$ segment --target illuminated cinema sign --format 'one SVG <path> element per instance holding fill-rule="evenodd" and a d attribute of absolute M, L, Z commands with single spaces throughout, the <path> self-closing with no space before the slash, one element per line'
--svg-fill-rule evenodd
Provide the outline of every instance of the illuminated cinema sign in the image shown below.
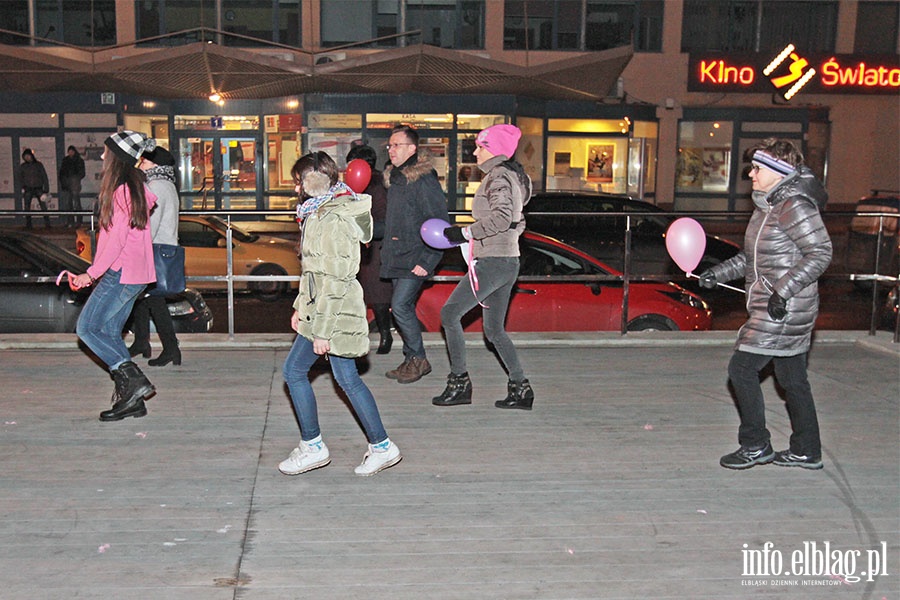
<path fill-rule="evenodd" d="M 697 92 L 741 93 L 777 93 L 789 99 L 796 94 L 857 94 L 900 95 L 900 60 L 897 55 L 817 54 L 804 54 L 789 46 L 776 57 L 759 54 L 691 54 L 689 58 L 688 91 Z"/>

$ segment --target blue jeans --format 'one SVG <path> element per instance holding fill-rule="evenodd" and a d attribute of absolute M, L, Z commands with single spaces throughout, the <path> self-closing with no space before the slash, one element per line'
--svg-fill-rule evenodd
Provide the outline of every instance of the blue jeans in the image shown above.
<path fill-rule="evenodd" d="M 398 278 L 392 280 L 393 288 L 391 307 L 394 319 L 403 340 L 403 353 L 406 358 L 425 358 L 426 354 L 422 337 L 421 325 L 416 314 L 416 305 L 418 297 L 425 280 L 420 278 Z"/>
<path fill-rule="evenodd" d="M 505 329 L 505 321 L 512 290 L 518 274 L 519 262 L 516 257 L 485 257 L 477 260 L 475 266 L 479 284 L 478 297 L 473 293 L 471 283 L 468 277 L 460 281 L 441 310 L 441 320 L 445 333 L 450 361 L 450 366 L 452 374 L 461 375 L 467 372 L 464 332 L 461 319 L 480 302 L 484 305 L 482 310 L 484 335 L 494 347 L 508 372 L 510 380 L 519 382 L 525 379 L 524 372 L 518 358 L 517 352 Z"/>
<path fill-rule="evenodd" d="M 100 360 L 112 371 L 131 358 L 122 336 L 122 331 L 136 300 L 145 288 L 146 284 L 120 284 L 121 271 L 108 270 L 97 282 L 80 315 L 76 327 L 76 334 Z"/>
<path fill-rule="evenodd" d="M 785 390 L 787 410 L 791 421 L 792 433 L 790 440 L 790 450 L 796 454 L 817 458 L 821 457 L 820 435 L 815 406 L 807 374 L 807 353 L 791 356 L 775 356 L 754 354 L 736 350 L 729 364 L 728 371 L 737 401 L 741 422 L 739 429 L 739 444 L 745 447 L 759 447 L 769 442 L 770 434 L 766 426 L 764 399 L 760 382 L 760 372 L 769 362 L 773 362 L 776 381 Z"/>
<path fill-rule="evenodd" d="M 321 357 L 313 352 L 313 342 L 298 334 L 285 361 L 283 368 L 283 377 L 289 389 L 292 401 L 301 430 L 301 439 L 308 441 L 320 436 L 316 399 L 309 378 L 309 369 Z M 355 359 L 336 356 L 327 355 L 335 380 L 347 395 L 356 414 L 364 429 L 368 441 L 373 445 L 382 442 L 388 437 L 384 429 L 375 400 L 371 392 L 359 376 Z"/>

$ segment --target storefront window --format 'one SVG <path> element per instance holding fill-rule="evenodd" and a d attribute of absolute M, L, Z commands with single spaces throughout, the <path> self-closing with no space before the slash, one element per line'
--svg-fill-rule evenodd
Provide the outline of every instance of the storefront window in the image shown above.
<path fill-rule="evenodd" d="M 532 180 L 534 191 L 544 191 L 544 185 L 544 132 L 543 128 L 544 120 L 539 118 L 525 117 L 519 117 L 515 122 L 522 132 L 515 158 L 522 164 L 525 171 Z"/>
<path fill-rule="evenodd" d="M 678 155 L 676 162 L 676 192 L 727 192 L 730 178 L 731 152 L 733 133 L 733 123 L 726 121 L 699 122 L 685 121 L 680 123 Z"/>
<path fill-rule="evenodd" d="M 654 122 L 639 122 L 634 122 L 633 137 L 629 141 L 629 154 L 627 168 L 627 186 L 626 193 L 634 197 L 645 199 L 655 196 L 656 164 L 656 151 L 658 144 L 658 124 Z"/>
<path fill-rule="evenodd" d="M 631 126 L 630 118 L 624 117 L 620 119 L 548 119 L 547 162 L 547 191 L 560 190 L 571 190 L 616 193 L 625 193 L 627 188 L 626 166 L 629 159 L 629 148 L 628 137 Z M 559 131 L 584 134 L 579 136 L 559 136 Z"/>
<path fill-rule="evenodd" d="M 548 164 L 547 191 L 584 191 L 593 192 L 626 193 L 626 166 L 628 150 L 628 139 L 621 136 L 617 138 L 592 136 L 588 137 L 570 137 L 554 136 L 547 139 Z"/>
<path fill-rule="evenodd" d="M 116 23 L 115 0 L 52 0 L 35 0 L 35 35 L 44 38 L 58 40 L 68 44 L 80 46 L 103 46 L 116 44 Z M 7 11 L 6 3 L 4 3 L 3 12 Z"/>
<path fill-rule="evenodd" d="M 477 160 L 474 155 L 475 149 L 475 139 L 479 131 L 490 126 L 508 122 L 508 117 L 501 115 L 458 114 L 456 118 L 457 126 L 460 131 L 457 137 L 455 181 L 456 187 L 456 210 L 471 210 L 471 199 L 478 187 L 483 175 L 477 164 Z"/>

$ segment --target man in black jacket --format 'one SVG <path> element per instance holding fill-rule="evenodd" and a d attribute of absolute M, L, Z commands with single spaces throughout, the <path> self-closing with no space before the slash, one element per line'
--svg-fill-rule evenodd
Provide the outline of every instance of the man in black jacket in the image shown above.
<path fill-rule="evenodd" d="M 20 183 L 23 193 L 23 209 L 30 212 L 32 199 L 37 199 L 41 210 L 45 212 L 48 210 L 47 202 L 43 199 L 43 195 L 49 193 L 49 181 L 43 164 L 37 160 L 31 149 L 26 148 L 22 154 L 23 161 L 19 167 L 19 175 Z M 26 228 L 30 229 L 32 225 L 30 214 L 26 219 Z M 46 227 L 50 227 L 50 218 L 45 215 L 44 219 Z"/>
<path fill-rule="evenodd" d="M 416 303 L 425 279 L 432 274 L 442 256 L 442 251 L 427 246 L 421 238 L 420 229 L 425 220 L 436 218 L 447 221 L 448 215 L 445 197 L 432 164 L 428 158 L 418 153 L 419 136 L 414 129 L 406 125 L 398 125 L 393 130 L 387 147 L 391 164 L 384 172 L 385 185 L 388 189 L 388 204 L 382 253 L 381 277 L 393 281 L 391 306 L 394 318 L 403 339 L 404 360 L 398 367 L 387 372 L 386 376 L 401 383 L 413 383 L 433 370 L 426 357 L 421 331 L 421 326 L 416 315 Z"/>
<path fill-rule="evenodd" d="M 62 160 L 58 176 L 59 184 L 59 205 L 60 211 L 82 211 L 80 196 L 82 186 L 82 180 L 85 176 L 85 163 L 75 146 L 69 145 L 66 156 Z M 68 215 L 65 220 L 69 226 L 76 220 Z M 77 216 L 77 223 L 81 225 L 82 217 Z"/>

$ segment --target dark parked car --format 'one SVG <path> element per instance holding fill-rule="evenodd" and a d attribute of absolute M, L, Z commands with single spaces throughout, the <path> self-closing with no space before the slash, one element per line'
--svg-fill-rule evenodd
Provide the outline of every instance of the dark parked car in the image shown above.
<path fill-rule="evenodd" d="M 0 316 L 0 333 L 73 333 L 78 317 L 92 289 L 73 291 L 64 283 L 56 286 L 56 278 L 61 271 L 67 270 L 75 274 L 84 274 L 90 263 L 50 241 L 32 234 L 14 231 L 0 230 Z M 166 299 L 177 332 L 186 333 L 208 332 L 212 326 L 212 314 L 201 295 L 194 290 L 189 289 Z"/>
<path fill-rule="evenodd" d="M 543 192 L 534 195 L 524 209 L 528 229 L 554 237 L 587 253 L 620 270 L 624 269 L 624 249 L 626 217 L 609 213 L 630 213 L 632 237 L 632 257 L 631 270 L 632 274 L 677 276 L 684 274 L 671 259 L 666 249 L 664 236 L 669 225 L 675 218 L 655 205 L 625 196 L 610 194 L 593 194 L 573 192 Z M 740 251 L 740 247 L 729 241 L 708 234 L 705 253 L 695 272 L 699 273 L 704 269 L 729 259 Z M 592 213 L 587 215 L 558 215 L 541 213 Z"/>

